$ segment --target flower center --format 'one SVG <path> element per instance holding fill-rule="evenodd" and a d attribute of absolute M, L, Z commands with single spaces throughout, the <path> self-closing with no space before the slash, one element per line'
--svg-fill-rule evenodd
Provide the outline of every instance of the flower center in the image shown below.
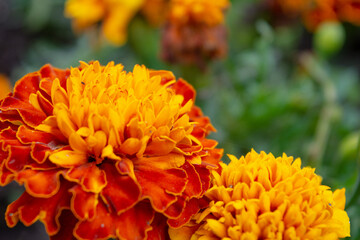
<path fill-rule="evenodd" d="M 51 96 L 54 109 L 53 116 L 48 117 L 38 128 L 43 130 L 55 128 L 67 139 L 72 150 L 76 152 L 86 154 L 99 164 L 106 158 L 119 160 L 124 156 L 130 157 L 136 153 L 136 157 L 141 157 L 145 154 L 152 155 L 160 155 L 172 152 L 179 142 L 185 143 L 191 141 L 191 133 L 193 126 L 186 113 L 190 110 L 193 104 L 191 100 L 182 106 L 184 96 L 176 94 L 170 87 L 176 80 L 161 85 L 161 76 L 149 76 L 149 72 L 145 67 L 135 66 L 133 73 L 123 71 L 123 66 L 110 63 L 103 68 L 97 61 L 91 64 L 81 63 L 81 67 L 71 69 L 71 73 L 66 83 L 66 89 L 61 85 L 58 79 L 54 80 L 52 87 Z M 163 144 L 161 148 L 152 146 L 154 142 Z"/>

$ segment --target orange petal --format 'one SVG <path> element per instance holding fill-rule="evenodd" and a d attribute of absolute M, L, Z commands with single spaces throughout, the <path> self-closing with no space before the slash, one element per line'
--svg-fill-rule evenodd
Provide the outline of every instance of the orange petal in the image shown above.
<path fill-rule="evenodd" d="M 188 196 L 192 196 L 191 197 L 195 196 L 200 197 L 202 193 L 202 181 L 206 182 L 207 180 L 210 181 L 209 175 L 210 177 L 210 173 L 211 172 L 207 171 L 208 174 L 202 174 L 202 177 L 204 178 L 200 178 L 199 173 L 198 173 L 193 165 L 187 162 L 181 167 L 186 171 L 188 178 L 189 182 L 188 180 L 184 193 Z"/>
<path fill-rule="evenodd" d="M 54 235 L 50 236 L 50 240 L 76 240 L 76 239 L 73 235 L 73 231 L 78 220 L 70 210 L 64 210 L 60 212 L 62 213 L 58 219 L 58 221 L 60 226 L 60 230 Z"/>
<path fill-rule="evenodd" d="M 182 166 L 185 162 L 185 158 L 182 154 L 171 153 L 163 156 L 153 157 L 143 157 L 139 159 L 135 160 L 137 165 L 141 165 L 145 164 L 150 165 L 156 168 L 162 169 L 166 169 L 175 168 Z"/>
<path fill-rule="evenodd" d="M 196 96 L 196 92 L 194 88 L 188 83 L 184 80 L 183 79 L 179 79 L 173 86 L 172 84 L 172 89 L 174 89 L 175 93 L 180 95 L 184 96 L 184 100 L 182 104 L 183 105 L 184 105 L 190 100 L 196 101 L 195 100 Z"/>
<path fill-rule="evenodd" d="M 127 138 L 121 146 L 120 144 L 120 151 L 121 151 L 126 154 L 131 155 L 132 155 L 136 153 L 140 150 L 141 146 L 141 141 L 137 138 Z"/>
<path fill-rule="evenodd" d="M 25 226 L 29 226 L 38 220 L 42 221 L 48 234 L 52 235 L 57 233 L 60 227 L 58 222 L 58 218 L 62 209 L 66 208 L 70 208 L 70 200 L 71 196 L 68 190 L 71 186 L 71 184 L 67 182 L 62 182 L 59 191 L 53 196 L 49 198 L 37 198 L 33 197 L 26 192 L 22 194 L 19 198 L 8 206 L 5 216 L 8 227 L 14 227 L 19 220 L 24 223 Z"/>
<path fill-rule="evenodd" d="M 39 74 L 35 72 L 36 73 L 31 73 L 26 75 L 15 84 L 14 91 L 14 97 L 18 99 L 26 101 L 28 100 L 31 93 L 35 93 L 39 90 L 39 86 L 40 78 Z"/>
<path fill-rule="evenodd" d="M 47 198 L 56 194 L 60 187 L 60 179 L 59 177 L 60 171 L 56 170 L 44 171 L 35 171 L 31 169 L 25 169 L 17 174 L 16 179 L 20 184 L 25 184 L 26 190 L 28 193 L 35 197 L 45 197 Z"/>
<path fill-rule="evenodd" d="M 121 175 L 116 168 L 116 167 L 111 164 L 105 163 L 101 165 L 102 169 L 106 172 L 107 185 L 106 186 L 101 193 L 104 201 L 113 207 L 115 211 L 119 214 L 132 207 L 139 201 L 140 197 L 140 190 L 138 184 L 130 177 L 126 175 Z"/>
<path fill-rule="evenodd" d="M 73 196 L 71 200 L 71 208 L 78 219 L 82 220 L 87 219 L 91 220 L 95 217 L 96 213 L 96 207 L 98 203 L 97 194 L 92 193 L 83 191 L 81 187 L 82 186 L 77 185 L 70 189 L 70 192 L 72 192 Z"/>
<path fill-rule="evenodd" d="M 176 144 L 172 139 L 168 138 L 161 138 L 157 137 L 150 142 L 148 144 L 145 151 L 145 154 L 161 155 L 165 155 L 169 153 L 174 149 Z"/>
<path fill-rule="evenodd" d="M 180 169 L 172 169 L 164 170 L 144 165 L 140 165 L 135 168 L 135 174 L 138 181 L 142 188 L 142 192 L 143 196 L 149 198 L 153 206 L 156 210 L 160 212 L 164 212 L 170 205 L 176 201 L 176 196 L 183 192 L 187 182 L 186 177 L 186 172 Z"/>
<path fill-rule="evenodd" d="M 139 203 L 125 212 L 119 215 L 113 213 L 109 213 L 103 203 L 99 203 L 97 206 L 97 213 L 95 218 L 91 221 L 87 220 L 80 222 L 76 225 L 75 232 L 75 237 L 82 239 L 106 239 L 110 238 L 131 239 L 146 239 L 147 232 L 151 229 L 150 224 L 153 218 L 153 212 L 149 203 L 144 201 Z"/>
<path fill-rule="evenodd" d="M 52 153 L 49 157 L 49 160 L 53 163 L 58 165 L 62 167 L 69 167 L 81 165 L 87 163 L 88 160 L 87 157 L 86 153 L 79 152 L 75 152 L 71 150 L 60 150 L 60 151 Z"/>
<path fill-rule="evenodd" d="M 157 213 L 155 213 L 155 216 L 153 221 L 151 225 L 152 227 L 152 228 L 147 234 L 147 240 L 154 240 L 165 239 L 169 239 L 168 233 L 168 227 L 167 222 L 166 224 L 167 219 L 164 215 Z"/>
<path fill-rule="evenodd" d="M 169 219 L 168 222 L 169 225 L 174 228 L 177 228 L 187 223 L 191 218 L 194 215 L 200 211 L 200 209 L 205 208 L 208 204 L 208 202 L 206 200 L 202 199 L 193 198 L 188 201 L 187 200 L 186 205 L 181 215 L 176 219 Z"/>
<path fill-rule="evenodd" d="M 35 127 L 40 124 L 45 120 L 47 116 L 46 117 L 45 113 L 36 109 L 30 104 L 28 100 L 24 101 L 22 101 L 16 98 L 12 97 L 11 97 L 4 98 L 0 109 L 3 111 L 12 110 L 16 109 L 16 110 L 20 116 L 22 121 L 26 124 L 32 127 Z"/>
<path fill-rule="evenodd" d="M 29 129 L 29 128 L 23 125 L 19 127 L 17 132 L 16 135 L 20 142 L 24 144 L 30 144 L 28 143 L 38 142 L 45 143 L 47 144 L 53 141 L 53 144 L 56 144 L 56 140 L 52 134 L 47 133 L 39 131 Z"/>
<path fill-rule="evenodd" d="M 85 191 L 93 192 L 94 193 L 100 193 L 107 183 L 106 182 L 105 172 L 97 167 L 95 163 L 91 162 L 93 163 L 88 163 L 72 168 L 68 170 L 65 176 L 66 179 L 70 181 L 79 183 Z"/>

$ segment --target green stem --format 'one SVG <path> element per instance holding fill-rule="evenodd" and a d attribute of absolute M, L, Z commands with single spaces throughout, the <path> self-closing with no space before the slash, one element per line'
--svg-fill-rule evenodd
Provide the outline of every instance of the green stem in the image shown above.
<path fill-rule="evenodd" d="M 327 73 L 323 68 L 313 56 L 309 54 L 305 54 L 301 57 L 300 61 L 302 65 L 313 80 L 320 85 L 324 93 L 324 101 L 323 106 L 320 112 L 319 119 L 317 125 L 313 144 L 311 146 L 309 152 L 309 157 L 308 157 L 310 165 L 314 165 L 315 168 L 321 165 L 322 161 L 325 151 L 331 128 L 331 123 L 334 118 L 334 114 L 337 108 L 336 95 L 336 90 L 334 85 L 330 77 Z"/>

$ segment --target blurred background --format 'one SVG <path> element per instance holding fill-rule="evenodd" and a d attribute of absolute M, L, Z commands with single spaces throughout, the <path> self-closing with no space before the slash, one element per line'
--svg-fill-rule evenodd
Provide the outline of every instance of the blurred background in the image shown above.
<path fill-rule="evenodd" d="M 64 17 L 64 0 L 0 0 L 0 74 L 8 77 L 12 85 L 27 73 L 36 71 L 45 64 L 49 63 L 58 68 L 67 68 L 78 65 L 79 60 L 85 61 L 98 60 L 103 64 L 112 61 L 124 64 L 126 71 L 132 71 L 134 64 L 143 64 L 152 69 L 161 69 L 173 71 L 175 76 L 183 78 L 192 84 L 197 90 L 197 105 L 201 107 L 205 115 L 209 116 L 217 132 L 211 135 L 227 153 L 240 156 L 251 150 L 272 152 L 276 157 L 284 152 L 288 155 L 301 158 L 304 166 L 309 165 L 316 168 L 316 173 L 323 177 L 323 183 L 334 189 L 346 187 L 347 211 L 351 220 L 351 239 L 360 239 L 360 162 L 359 158 L 360 114 L 360 27 L 346 22 L 338 22 L 310 31 L 299 17 L 288 16 L 270 0 L 233 0 L 226 11 L 224 25 L 227 42 L 222 42 L 227 50 L 227 55 L 214 60 L 210 59 L 189 63 L 183 61 L 177 64 L 164 61 L 164 26 L 150 24 L 144 14 L 137 14 L 129 21 L 127 42 L 121 46 L 115 46 L 98 36 L 99 32 L 96 28 L 80 33 L 74 33 L 71 19 Z M 38 222 L 30 227 L 23 227 L 20 222 L 14 229 L 7 228 L 4 217 L 0 217 L 0 240 L 48 239 L 42 224 Z M 4 216 L 7 205 L 16 199 L 22 192 L 22 188 L 15 184 L 0 188 L 0 215 Z M 222 160 L 228 161 L 227 155 Z"/>

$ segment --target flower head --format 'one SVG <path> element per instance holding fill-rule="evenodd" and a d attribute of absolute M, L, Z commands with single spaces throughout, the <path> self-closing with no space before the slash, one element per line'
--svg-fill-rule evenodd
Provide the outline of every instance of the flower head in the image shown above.
<path fill-rule="evenodd" d="M 209 206 L 201 212 L 194 216 L 192 222 L 179 229 L 170 229 L 171 239 L 280 239 L 335 239 L 350 236 L 350 228 L 348 214 L 344 211 L 345 201 L 345 189 L 331 191 L 328 186 L 321 185 L 321 178 L 314 173 L 314 169 L 307 167 L 301 169 L 301 160 L 286 156 L 275 158 L 272 154 L 267 154 L 263 152 L 259 154 L 253 150 L 245 156 L 239 159 L 229 154 L 231 161 L 229 165 L 222 164 L 223 168 L 221 174 L 213 170 L 212 187 L 205 193 L 209 201 Z"/>
<path fill-rule="evenodd" d="M 222 58 L 226 55 L 227 49 L 227 36 L 224 21 L 225 12 L 230 4 L 228 0 L 172 0 L 169 7 L 168 20 L 165 25 L 162 37 L 162 58 L 170 63 L 191 64 L 197 65 L 201 68 L 205 68 L 206 63 L 210 60 Z"/>
<path fill-rule="evenodd" d="M 106 38 L 112 43 L 116 45 L 120 45 L 124 44 L 127 38 L 127 27 L 130 21 L 141 7 L 144 1 L 145 0 L 71 0 L 67 0 L 65 7 L 65 15 L 68 17 L 73 19 L 73 26 L 76 31 L 81 31 L 102 21 L 102 30 Z"/>
<path fill-rule="evenodd" d="M 213 26 L 221 24 L 224 22 L 224 11 L 228 8 L 229 4 L 229 0 L 171 0 L 169 15 L 169 19 L 173 24 L 177 24 L 182 25 L 191 23 L 200 24 L 205 24 L 209 26 Z"/>
<path fill-rule="evenodd" d="M 206 138 L 210 131 L 214 130 L 207 117 L 194 105 L 195 91 L 188 83 L 181 79 L 177 81 L 171 72 L 149 70 L 142 66 L 135 66 L 133 72 L 125 72 L 122 65 L 116 65 L 112 62 L 103 67 L 97 61 L 89 64 L 81 63 L 81 67 L 62 70 L 46 65 L 37 72 L 26 75 L 15 84 L 14 92 L 2 101 L 0 107 L 0 142 L 2 146 L 0 154 L 0 184 L 5 185 L 14 180 L 25 185 L 26 192 L 7 208 L 6 219 L 9 226 L 13 226 L 20 220 L 27 226 L 38 220 L 43 222 L 48 233 L 52 239 L 70 239 L 72 235 L 80 239 L 103 239 L 114 237 L 129 239 L 137 238 L 141 239 L 158 234 L 163 231 L 159 226 L 165 226 L 167 221 L 170 226 L 180 226 L 186 223 L 196 211 L 196 205 L 210 184 L 210 169 L 216 169 L 223 150 L 215 148 L 217 142 Z M 159 224 L 159 220 L 165 221 L 165 224 Z"/>

